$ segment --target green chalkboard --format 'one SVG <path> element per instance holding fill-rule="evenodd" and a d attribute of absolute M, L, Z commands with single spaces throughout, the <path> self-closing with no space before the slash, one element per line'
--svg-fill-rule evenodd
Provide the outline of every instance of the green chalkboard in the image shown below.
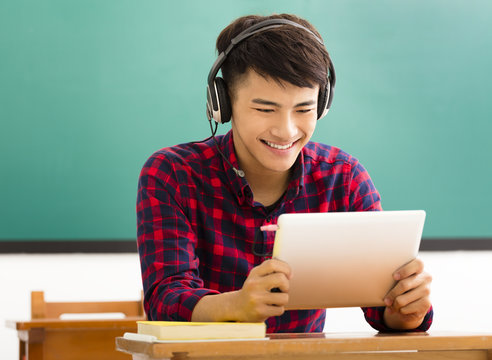
<path fill-rule="evenodd" d="M 136 233 L 135 206 L 137 180 L 141 166 L 152 152 L 162 147 L 207 137 L 209 130 L 205 115 L 206 75 L 215 58 L 215 39 L 222 28 L 240 15 L 291 12 L 307 18 L 319 29 L 332 56 L 337 73 L 337 84 L 332 110 L 318 125 L 314 140 L 339 146 L 358 158 L 369 171 L 382 196 L 384 209 L 424 209 L 428 213 L 424 236 L 429 237 L 491 237 L 492 172 L 491 77 L 492 51 L 492 2 L 488 0 L 415 0 L 411 1 L 377 0 L 256 0 L 173 1 L 85 0 L 7 0 L 0 3 L 0 240 L 36 239 L 132 239 Z M 230 128 L 224 125 L 219 131 L 223 133 Z"/>

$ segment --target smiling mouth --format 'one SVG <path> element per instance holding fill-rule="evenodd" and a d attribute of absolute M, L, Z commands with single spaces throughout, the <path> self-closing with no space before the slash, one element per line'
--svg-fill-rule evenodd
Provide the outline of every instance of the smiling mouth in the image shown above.
<path fill-rule="evenodd" d="M 275 149 L 282 150 L 286 150 L 290 148 L 294 145 L 295 142 L 292 142 L 288 144 L 282 145 L 277 144 L 270 142 L 266 140 L 261 140 L 262 142 L 270 147 L 274 148 Z"/>

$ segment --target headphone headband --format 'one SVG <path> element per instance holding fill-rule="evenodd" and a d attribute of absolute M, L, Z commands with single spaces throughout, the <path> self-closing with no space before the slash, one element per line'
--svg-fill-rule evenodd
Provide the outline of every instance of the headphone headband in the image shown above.
<path fill-rule="evenodd" d="M 289 25 L 305 30 L 313 36 L 320 44 L 324 46 L 323 42 L 314 32 L 300 24 L 287 19 L 268 19 L 251 26 L 241 32 L 232 39 L 230 44 L 224 51 L 219 54 L 210 71 L 208 76 L 207 97 L 207 116 L 209 120 L 213 119 L 219 123 L 229 122 L 231 114 L 230 103 L 223 79 L 217 77 L 218 72 L 232 50 L 240 43 L 254 34 L 273 28 Z M 318 119 L 326 115 L 328 111 L 332 101 L 336 78 L 334 68 L 330 58 L 328 56 L 327 82 L 326 89 L 320 89 L 320 95 L 318 101 L 322 100 L 323 104 L 318 103 Z"/>

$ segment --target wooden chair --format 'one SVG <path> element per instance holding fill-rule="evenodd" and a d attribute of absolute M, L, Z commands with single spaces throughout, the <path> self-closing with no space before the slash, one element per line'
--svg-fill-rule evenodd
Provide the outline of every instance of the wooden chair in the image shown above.
<path fill-rule="evenodd" d="M 131 301 L 74 302 L 45 302 L 43 291 L 32 291 L 31 296 L 31 321 L 10 322 L 6 325 L 17 330 L 19 339 L 19 360 L 50 360 L 54 359 L 75 360 L 129 360 L 132 356 L 115 351 L 115 338 L 122 336 L 126 332 L 137 332 L 137 320 L 146 320 L 143 305 L 143 290 L 139 300 Z M 93 314 L 101 314 L 104 313 L 123 313 L 125 318 L 111 319 L 102 317 L 94 319 Z M 63 314 L 91 314 L 91 319 L 63 319 L 59 317 Z"/>
<path fill-rule="evenodd" d="M 145 317 L 143 305 L 143 292 L 142 290 L 140 299 L 135 301 L 115 301 L 93 302 L 46 302 L 44 298 L 44 291 L 31 291 L 31 319 L 59 318 L 63 314 L 107 313 L 122 313 L 127 317 Z"/>

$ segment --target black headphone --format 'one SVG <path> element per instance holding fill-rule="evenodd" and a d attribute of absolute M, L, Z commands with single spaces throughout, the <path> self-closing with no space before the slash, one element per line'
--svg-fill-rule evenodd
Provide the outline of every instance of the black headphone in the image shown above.
<path fill-rule="evenodd" d="M 323 41 L 309 29 L 295 22 L 285 19 L 270 19 L 258 23 L 246 29 L 233 38 L 226 50 L 219 54 L 210 71 L 208 76 L 207 95 L 207 116 L 209 120 L 213 119 L 218 123 L 225 123 L 230 121 L 232 113 L 232 108 L 225 81 L 220 77 L 216 76 L 228 55 L 236 45 L 251 36 L 261 31 L 286 25 L 290 25 L 303 29 L 312 35 L 318 42 L 324 46 Z M 318 105 L 317 110 L 318 120 L 326 115 L 332 102 L 336 79 L 334 68 L 331 59 L 328 57 L 327 81 L 326 88 L 320 89 L 318 97 Z"/>

